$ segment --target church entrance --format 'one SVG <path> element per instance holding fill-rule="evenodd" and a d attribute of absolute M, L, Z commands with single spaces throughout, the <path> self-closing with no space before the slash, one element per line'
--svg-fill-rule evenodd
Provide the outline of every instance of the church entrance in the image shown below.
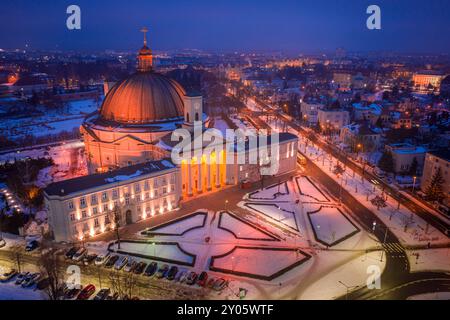
<path fill-rule="evenodd" d="M 126 224 L 128 225 L 133 223 L 132 219 L 132 215 L 131 210 L 127 210 L 126 213 Z"/>

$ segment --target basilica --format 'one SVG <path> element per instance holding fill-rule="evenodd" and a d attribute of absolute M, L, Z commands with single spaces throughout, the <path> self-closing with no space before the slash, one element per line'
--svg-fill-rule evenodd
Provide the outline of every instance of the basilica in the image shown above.
<path fill-rule="evenodd" d="M 247 143 L 243 149 L 231 148 L 208 152 L 206 146 L 201 144 L 192 156 L 178 163 L 172 162 L 171 153 L 176 144 L 170 137 L 177 128 L 193 133 L 195 125 L 200 124 L 205 131 L 210 124 L 209 117 L 203 111 L 203 99 L 199 92 L 188 92 L 177 82 L 154 70 L 152 51 L 148 46 L 144 28 L 144 44 L 137 54 L 137 69 L 134 74 L 108 88 L 105 98 L 99 110 L 87 116 L 80 129 L 84 142 L 89 175 L 50 184 L 44 192 L 50 225 L 56 241 L 69 241 L 85 239 L 123 225 L 131 223 L 170 211 L 201 194 L 219 191 L 228 186 L 239 185 L 244 182 L 254 182 L 261 179 L 260 163 L 238 163 L 226 159 L 236 159 L 240 151 L 247 160 L 254 146 Z M 277 137 L 277 176 L 296 170 L 296 151 L 298 147 L 298 137 L 289 133 L 281 133 Z M 111 212 L 120 212 L 120 220 L 111 219 Z M 225 144 L 225 141 L 215 140 L 216 144 Z"/>

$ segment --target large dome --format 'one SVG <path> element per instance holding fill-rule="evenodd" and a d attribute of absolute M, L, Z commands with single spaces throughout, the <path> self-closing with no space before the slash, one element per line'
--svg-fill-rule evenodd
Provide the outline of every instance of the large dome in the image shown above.
<path fill-rule="evenodd" d="M 100 114 L 103 119 L 123 123 L 150 123 L 170 119 L 178 118 L 183 116 L 183 103 L 182 98 L 185 94 L 185 90 L 175 81 L 161 74 L 151 71 L 139 72 L 118 83 L 109 91 L 104 100 L 100 110 Z"/>

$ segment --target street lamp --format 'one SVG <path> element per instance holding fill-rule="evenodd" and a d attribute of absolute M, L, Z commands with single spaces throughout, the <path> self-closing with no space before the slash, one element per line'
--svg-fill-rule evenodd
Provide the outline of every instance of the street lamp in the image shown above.
<path fill-rule="evenodd" d="M 412 192 L 414 195 L 415 190 L 416 178 L 418 177 L 414 176 L 413 179 L 413 187 Z"/>

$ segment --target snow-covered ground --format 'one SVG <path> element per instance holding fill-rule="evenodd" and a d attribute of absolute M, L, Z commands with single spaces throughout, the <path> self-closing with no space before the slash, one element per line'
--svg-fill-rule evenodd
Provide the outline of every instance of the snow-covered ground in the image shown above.
<path fill-rule="evenodd" d="M 285 195 L 289 193 L 286 183 L 280 183 L 282 184 L 278 184 L 267 187 L 262 190 L 258 190 L 253 193 L 248 194 L 248 198 L 254 200 L 272 200 L 279 199 L 279 197 Z"/>
<path fill-rule="evenodd" d="M 381 252 L 377 251 L 356 257 L 345 263 L 335 268 L 332 268 L 319 279 L 304 290 L 298 298 L 304 300 L 326 300 L 335 299 L 346 294 L 347 290 L 345 286 L 353 287 L 357 286 L 362 287 L 366 285 L 366 281 L 373 272 L 373 268 L 378 268 L 381 274 L 385 267 L 386 259 L 381 262 L 380 259 Z M 383 285 L 381 281 L 381 286 Z"/>
<path fill-rule="evenodd" d="M 52 182 L 73 178 L 87 174 L 87 164 L 84 153 L 84 144 L 79 139 L 51 147 L 39 147 L 35 149 L 21 151 L 19 152 L 12 152 L 0 155 L 0 163 L 11 162 L 18 160 L 29 158 L 35 159 L 42 158 L 52 158 L 55 165 L 42 169 L 39 173 L 37 178 L 36 185 L 40 187 L 44 187 Z"/>
<path fill-rule="evenodd" d="M 332 178 L 336 180 L 361 203 L 379 217 L 399 239 L 403 245 L 425 245 L 429 242 L 433 244 L 449 244 L 450 240 L 438 230 L 427 224 L 424 220 L 402 205 L 398 208 L 398 204 L 395 200 L 388 196 L 386 203 L 386 207 L 378 208 L 370 200 L 377 196 L 385 196 L 379 185 L 367 180 L 362 180 L 360 175 L 349 169 L 339 178 L 332 172 L 338 161 L 328 154 L 324 154 L 323 151 L 309 143 L 306 153 L 304 143 L 299 143 L 299 150 L 308 157 L 327 174 Z"/>
<path fill-rule="evenodd" d="M 243 203 L 243 207 L 265 215 L 280 223 L 284 224 L 286 226 L 295 230 L 298 230 L 298 228 L 295 217 L 295 212 L 290 209 L 282 208 L 286 206 L 290 206 L 292 205 L 287 205 L 283 203 L 260 203 L 248 202 L 244 204 Z"/>
<path fill-rule="evenodd" d="M 426 271 L 435 271 L 450 272 L 450 248 L 444 248 L 440 249 L 434 249 L 412 250 L 407 250 L 407 256 L 410 264 L 410 268 L 412 272 Z M 417 259 L 417 254 L 419 255 Z"/>
<path fill-rule="evenodd" d="M 15 285 L 13 281 L 10 281 L 6 283 L 0 283 L 0 300 L 47 300 L 48 298 L 43 291 L 35 290 L 32 288 L 23 288 L 19 285 Z"/>
<path fill-rule="evenodd" d="M 337 207 L 326 206 L 322 206 L 315 212 L 309 212 L 308 214 L 311 221 L 312 226 L 318 239 L 322 241 L 328 245 L 331 245 L 345 238 L 350 236 L 359 231 L 353 224 Z"/>
<path fill-rule="evenodd" d="M 311 178 L 304 176 L 299 176 L 301 177 L 296 177 L 296 182 L 301 194 L 300 199 L 304 202 L 328 202 L 330 201 L 321 190 L 318 189 L 316 185 L 312 182 Z"/>
<path fill-rule="evenodd" d="M 240 238 L 259 240 L 263 239 L 271 241 L 275 240 L 275 238 L 260 230 L 255 226 L 249 223 L 245 223 L 239 219 L 234 215 L 224 211 L 221 215 L 220 226 L 221 227 L 231 231 L 234 235 Z"/>
<path fill-rule="evenodd" d="M 0 130 L 0 134 L 8 135 L 8 138 L 13 140 L 16 139 L 23 138 L 28 135 L 32 135 L 37 137 L 41 136 L 54 135 L 58 134 L 64 131 L 71 132 L 78 129 L 83 121 L 85 115 L 95 111 L 98 107 L 97 102 L 91 99 L 84 100 L 81 100 L 68 102 L 66 108 L 61 111 L 54 110 L 43 107 L 37 107 L 43 114 L 39 116 L 33 116 L 26 118 L 21 117 L 19 118 L 15 117 L 7 118 L 2 120 L 2 126 Z"/>
<path fill-rule="evenodd" d="M 167 225 L 159 227 L 157 226 L 150 229 L 145 230 L 145 233 L 150 234 L 154 233 L 158 234 L 171 235 L 180 235 L 184 233 L 188 230 L 193 228 L 197 228 L 203 226 L 206 218 L 206 209 L 204 212 L 199 211 L 187 217 L 184 217 L 180 220 L 176 222 L 171 223 Z"/>
<path fill-rule="evenodd" d="M 279 271 L 306 259 L 308 258 L 297 250 L 293 249 L 280 250 L 264 248 L 259 249 L 253 248 L 238 247 L 223 257 L 214 258 L 213 267 L 234 272 L 269 277 Z"/>
<path fill-rule="evenodd" d="M 178 246 L 174 244 L 170 244 L 154 242 L 147 242 L 137 243 L 131 242 L 121 241 L 119 250 L 117 244 L 112 245 L 111 248 L 114 252 L 118 250 L 125 253 L 142 255 L 148 257 L 157 257 L 185 263 L 190 264 L 194 263 L 194 258 L 191 256 L 183 252 Z"/>

